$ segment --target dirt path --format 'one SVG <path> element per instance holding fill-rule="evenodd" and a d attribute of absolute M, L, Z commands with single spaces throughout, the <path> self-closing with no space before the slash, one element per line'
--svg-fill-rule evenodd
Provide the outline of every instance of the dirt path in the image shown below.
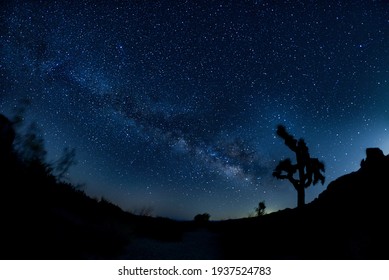
<path fill-rule="evenodd" d="M 174 242 L 167 242 L 146 238 L 136 238 L 126 247 L 126 253 L 119 259 L 132 259 L 151 260 L 155 259 L 162 260 L 166 259 L 175 260 L 185 260 L 208 259 L 222 259 L 220 240 L 218 234 L 211 232 L 206 229 L 201 229 L 194 231 L 186 232 L 183 237 L 182 241 Z"/>

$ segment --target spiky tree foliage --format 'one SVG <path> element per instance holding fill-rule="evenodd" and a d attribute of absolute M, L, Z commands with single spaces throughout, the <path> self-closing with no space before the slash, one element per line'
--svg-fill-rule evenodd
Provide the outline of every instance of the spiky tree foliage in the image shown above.
<path fill-rule="evenodd" d="M 311 158 L 305 142 L 303 139 L 296 140 L 293 136 L 288 133 L 283 125 L 279 125 L 277 128 L 277 135 L 283 139 L 286 145 L 291 151 L 295 153 L 296 159 L 296 164 L 292 163 L 291 159 L 281 160 L 273 172 L 273 176 L 279 179 L 287 179 L 292 183 L 298 194 L 298 201 L 297 206 L 302 207 L 305 203 L 305 188 L 308 188 L 311 184 L 316 185 L 319 181 L 324 185 L 325 178 L 321 172 L 325 172 L 324 164 L 316 158 Z"/>

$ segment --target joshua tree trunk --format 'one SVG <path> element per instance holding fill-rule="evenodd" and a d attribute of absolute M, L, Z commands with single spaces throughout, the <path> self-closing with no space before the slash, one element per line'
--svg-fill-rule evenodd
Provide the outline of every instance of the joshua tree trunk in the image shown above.
<path fill-rule="evenodd" d="M 305 190 L 303 185 L 299 185 L 297 188 L 298 200 L 297 207 L 299 208 L 304 206 L 305 204 Z"/>
<path fill-rule="evenodd" d="M 298 200 L 297 207 L 299 208 L 304 206 L 305 204 L 305 180 L 306 176 L 305 167 L 305 162 L 306 160 L 301 152 L 301 149 L 297 149 L 296 156 L 297 164 L 298 168 L 299 178 L 296 189 L 297 190 Z"/>
<path fill-rule="evenodd" d="M 305 204 L 305 190 L 304 185 L 301 184 L 298 180 L 294 180 L 292 183 L 297 192 L 298 197 L 297 202 L 297 207 L 299 208 L 304 206 Z"/>

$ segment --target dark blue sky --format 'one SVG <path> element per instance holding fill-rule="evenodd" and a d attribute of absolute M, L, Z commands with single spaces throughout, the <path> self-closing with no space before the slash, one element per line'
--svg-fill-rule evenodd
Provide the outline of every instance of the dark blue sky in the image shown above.
<path fill-rule="evenodd" d="M 313 186 L 306 190 L 307 202 L 311 201 L 336 177 L 358 169 L 366 147 L 377 146 L 389 154 L 389 5 L 386 1 L 105 1 L 9 1 L 1 3 L 0 54 L 0 111 L 11 117 L 21 97 L 32 100 L 26 114 L 28 119 L 41 125 L 50 162 L 58 157 L 64 147 L 76 147 L 78 164 L 71 169 L 67 179 L 75 183 L 85 183 L 84 191 L 93 197 L 103 196 L 128 211 L 152 206 L 155 215 L 191 219 L 198 213 L 208 212 L 214 220 L 247 216 L 264 199 L 269 211 L 297 206 L 297 195 L 291 184 L 274 179 L 270 174 L 280 159 L 293 156 L 275 133 L 277 124 L 284 124 L 292 135 L 305 138 L 312 156 L 321 159 L 326 165 L 326 184 Z"/>

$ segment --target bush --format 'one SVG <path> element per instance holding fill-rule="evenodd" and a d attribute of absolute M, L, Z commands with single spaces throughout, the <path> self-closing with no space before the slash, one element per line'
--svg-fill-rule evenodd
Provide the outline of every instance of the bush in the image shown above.
<path fill-rule="evenodd" d="M 194 217 L 194 221 L 197 223 L 201 223 L 202 224 L 209 222 L 210 216 L 210 214 L 206 213 L 202 213 L 204 214 L 198 214 Z"/>

